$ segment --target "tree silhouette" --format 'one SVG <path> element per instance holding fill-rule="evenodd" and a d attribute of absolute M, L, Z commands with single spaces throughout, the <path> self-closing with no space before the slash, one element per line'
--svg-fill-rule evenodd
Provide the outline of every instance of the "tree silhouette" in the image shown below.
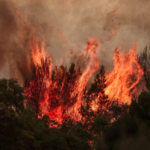
<path fill-rule="evenodd" d="M 97 74 L 93 84 L 91 84 L 91 86 L 86 95 L 85 94 L 85 98 L 87 98 L 87 102 L 89 103 L 91 101 L 96 99 L 97 97 L 98 99 L 98 105 L 99 107 L 97 108 L 102 109 L 103 107 L 107 107 L 109 104 L 108 96 L 105 93 L 106 84 L 105 69 L 103 65 L 102 65 L 98 74 Z"/>

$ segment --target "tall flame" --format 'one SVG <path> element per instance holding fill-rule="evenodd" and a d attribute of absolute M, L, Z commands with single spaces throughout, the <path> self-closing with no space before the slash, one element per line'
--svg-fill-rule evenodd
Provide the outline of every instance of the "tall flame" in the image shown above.
<path fill-rule="evenodd" d="M 119 47 L 115 50 L 113 59 L 114 61 L 114 68 L 106 77 L 107 82 L 107 86 L 105 90 L 105 92 L 109 97 L 112 100 L 118 100 L 119 103 L 126 103 L 130 104 L 131 102 L 132 95 L 136 90 L 136 86 L 139 82 L 143 75 L 143 71 L 138 63 L 136 52 L 136 47 L 134 44 L 133 46 L 129 51 L 127 54 L 123 54 L 119 53 Z"/>
<path fill-rule="evenodd" d="M 33 42 L 32 57 L 33 63 L 35 67 L 36 74 L 38 77 L 39 85 L 35 80 L 31 81 L 29 86 L 26 89 L 26 93 L 30 99 L 31 98 L 34 87 L 38 88 L 35 90 L 39 96 L 39 107 L 41 114 L 39 115 L 44 115 L 44 114 L 48 115 L 51 119 L 55 119 L 61 123 L 64 117 L 71 115 L 74 119 L 79 120 L 81 119 L 81 115 L 80 115 L 78 110 L 84 102 L 83 98 L 83 94 L 88 81 L 94 73 L 99 67 L 99 63 L 98 58 L 96 53 L 98 46 L 98 42 L 93 39 L 89 40 L 85 52 L 81 55 L 84 57 L 88 57 L 89 61 L 86 67 L 82 73 L 80 72 L 74 73 L 75 82 L 67 77 L 71 74 L 66 74 L 63 70 L 63 68 L 54 68 L 54 75 L 52 70 L 53 68 L 52 60 L 48 53 L 45 52 L 44 47 L 44 41 L 40 47 L 38 42 Z M 106 75 L 106 84 L 105 93 L 108 97 L 110 101 L 118 100 L 119 103 L 126 103 L 130 104 L 131 102 L 132 95 L 136 90 L 136 86 L 139 82 L 143 75 L 143 71 L 138 63 L 136 52 L 136 47 L 134 44 L 127 54 L 123 54 L 119 52 L 119 47 L 115 50 L 113 59 L 114 61 L 114 69 Z M 97 101 L 100 96 L 101 98 L 101 91 L 98 95 L 91 103 L 91 107 L 95 112 L 99 106 Z M 48 62 L 47 66 L 42 66 L 44 62 Z M 43 95 L 39 95 L 42 89 Z M 43 86 L 40 88 L 35 86 Z"/>
<path fill-rule="evenodd" d="M 50 56 L 45 52 L 44 47 L 44 41 L 41 45 L 41 49 L 38 42 L 33 42 L 32 58 L 35 68 L 41 68 L 40 73 L 40 75 L 43 70 L 42 83 L 42 86 L 46 85 L 45 88 L 43 95 L 44 95 L 39 102 L 40 108 L 42 115 L 47 114 L 50 118 L 55 119 L 60 122 L 62 121 L 64 117 L 70 114 L 78 121 L 81 117 L 78 111 L 78 110 L 83 102 L 83 99 L 82 99 L 85 87 L 90 78 L 93 74 L 99 67 L 98 57 L 97 59 L 96 51 L 98 47 L 98 43 L 95 39 L 91 39 L 88 43 L 84 53 L 82 55 L 83 57 L 87 57 L 89 58 L 89 62 L 86 68 L 81 75 L 77 77 L 74 84 L 70 83 L 67 83 L 67 86 L 72 90 L 66 91 L 64 91 L 65 82 L 66 74 L 63 74 L 63 71 L 59 68 L 55 68 L 55 80 L 52 80 L 52 62 Z M 65 98 L 62 96 L 65 92 L 70 92 L 70 101 L 76 98 L 76 102 L 72 105 L 70 106 L 66 104 L 63 104 Z M 47 78 L 47 74 L 43 69 L 42 71 L 42 61 L 46 61 L 48 59 L 50 62 L 48 68 L 49 73 L 48 74 L 49 75 Z M 53 108 L 51 108 L 51 103 L 54 99 L 58 99 L 60 104 L 57 106 Z M 29 94 L 33 87 L 34 85 L 35 87 L 34 80 L 27 89 L 26 87 L 27 91 L 28 97 L 33 94 Z M 39 76 L 38 71 L 40 70 L 36 70 L 36 74 L 38 76 Z M 68 110 L 64 115 L 64 111 L 67 109 Z M 60 85 L 59 80 L 62 80 Z M 66 113 L 69 112 L 69 114 Z"/>
<path fill-rule="evenodd" d="M 82 74 L 80 78 L 78 79 L 74 88 L 74 90 L 72 94 L 73 95 L 78 95 L 77 97 L 77 101 L 74 107 L 73 105 L 73 109 L 74 108 L 78 118 L 76 119 L 80 119 L 80 114 L 79 116 L 78 110 L 80 107 L 83 101 L 82 102 L 83 93 L 87 83 L 88 82 L 90 78 L 93 74 L 99 67 L 99 64 L 98 59 L 96 53 L 96 52 L 98 45 L 97 41 L 93 39 L 91 39 L 88 43 L 86 50 L 88 57 L 89 55 L 90 61 L 87 66 L 85 70 Z"/>

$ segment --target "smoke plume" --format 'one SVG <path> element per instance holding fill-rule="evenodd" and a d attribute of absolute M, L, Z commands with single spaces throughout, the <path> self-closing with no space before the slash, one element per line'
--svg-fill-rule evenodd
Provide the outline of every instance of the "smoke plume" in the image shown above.
<path fill-rule="evenodd" d="M 45 40 L 45 48 L 51 55 L 55 63 L 66 63 L 70 62 L 69 55 L 70 51 L 77 53 L 81 52 L 86 46 L 86 42 L 91 38 L 95 38 L 99 40 L 101 49 L 97 55 L 102 59 L 100 63 L 105 65 L 107 69 L 111 69 L 112 65 L 112 58 L 114 49 L 119 45 L 128 50 L 135 40 L 138 47 L 138 52 L 140 52 L 145 46 L 149 44 L 150 23 L 150 19 L 148 14 L 150 9 L 150 2 L 146 0 L 141 1 L 139 0 L 121 0 L 123 1 L 115 0 L 114 1 L 108 0 L 68 0 L 28 0 L 24 1 L 14 0 L 1 0 L 0 5 L 0 54 L 0 64 L 1 74 L 4 78 L 7 76 L 17 78 L 21 82 L 23 78 L 27 78 L 31 76 L 32 65 L 31 56 L 32 42 L 35 36 L 40 41 Z"/>

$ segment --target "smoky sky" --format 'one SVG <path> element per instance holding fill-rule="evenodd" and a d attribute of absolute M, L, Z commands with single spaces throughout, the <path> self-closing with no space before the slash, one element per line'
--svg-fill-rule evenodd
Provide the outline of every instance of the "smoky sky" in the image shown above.
<path fill-rule="evenodd" d="M 38 36 L 45 39 L 45 48 L 51 55 L 54 61 L 60 63 L 64 62 L 69 63 L 70 59 L 68 53 L 71 51 L 78 53 L 82 52 L 85 47 L 88 40 L 94 38 L 100 41 L 100 50 L 96 53 L 101 60 L 99 63 L 105 65 L 107 69 L 112 69 L 112 58 L 114 49 L 119 45 L 128 51 L 135 41 L 136 42 L 137 48 L 137 53 L 143 50 L 146 45 L 149 45 L 150 39 L 150 19 L 149 15 L 150 5 L 150 1 L 146 0 L 100 0 L 41 0 L 28 0 L 24 1 L 16 0 L 1 0 L 0 5 L 0 67 L 2 76 L 6 76 L 20 78 L 23 76 L 27 77 L 31 72 L 31 49 L 30 42 L 33 36 Z"/>

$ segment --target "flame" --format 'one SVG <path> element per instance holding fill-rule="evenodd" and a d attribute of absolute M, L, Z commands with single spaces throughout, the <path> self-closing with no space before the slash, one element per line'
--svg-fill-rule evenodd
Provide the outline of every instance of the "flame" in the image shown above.
<path fill-rule="evenodd" d="M 62 122 L 63 118 L 71 114 L 78 121 L 81 117 L 78 111 L 78 110 L 83 102 L 82 96 L 83 97 L 84 90 L 88 81 L 95 71 L 98 69 L 99 65 L 98 59 L 96 53 L 96 51 L 98 47 L 98 43 L 95 39 L 90 39 L 88 43 L 84 53 L 82 55 L 83 57 L 87 57 L 89 58 L 89 62 L 86 68 L 80 76 L 78 75 L 73 84 L 71 81 L 67 83 L 68 88 L 65 88 L 66 84 L 66 75 L 61 68 L 56 68 L 54 69 L 55 75 L 53 81 L 52 78 L 52 70 L 53 66 L 50 56 L 45 52 L 44 47 L 45 45 L 43 41 L 40 47 L 38 43 L 39 42 L 33 42 L 32 56 L 32 60 L 34 65 L 36 69 L 36 75 L 40 83 L 36 85 L 35 81 L 34 80 L 30 82 L 30 84 L 26 89 L 26 94 L 28 98 L 31 98 L 33 89 L 39 86 L 44 86 L 42 87 L 38 87 L 41 89 L 37 92 L 37 96 L 42 90 L 44 95 L 40 98 L 39 102 L 41 114 L 42 115 L 46 114 L 47 115 L 52 119 L 54 119 L 58 121 L 58 122 Z M 64 104 L 64 101 L 66 101 L 64 97 L 66 94 L 69 98 L 65 98 L 69 101 L 76 101 L 70 107 L 68 103 Z M 51 103 L 55 103 L 54 100 L 57 100 L 58 105 L 53 108 Z M 47 59 L 48 59 L 50 63 L 43 68 L 43 63 L 47 61 Z M 44 70 L 45 67 L 48 67 L 48 70 Z M 68 112 L 70 113 L 68 115 L 67 112 Z M 65 114 L 64 112 L 65 110 L 66 112 Z M 75 73 L 74 76 L 76 76 Z"/>
<path fill-rule="evenodd" d="M 96 53 L 96 52 L 98 45 L 97 41 L 93 39 L 91 39 L 88 43 L 86 50 L 88 57 L 89 55 L 90 61 L 85 70 L 79 79 L 77 80 L 75 88 L 72 94 L 74 97 L 74 95 L 78 95 L 77 99 L 77 103 L 73 106 L 78 117 L 79 120 L 82 117 L 80 116 L 79 115 L 78 110 L 80 107 L 83 101 L 82 102 L 83 93 L 87 83 L 88 82 L 90 78 L 93 74 L 99 67 L 99 64 L 98 59 Z"/>
<path fill-rule="evenodd" d="M 99 66 L 99 60 L 96 53 L 98 48 L 98 43 L 96 39 L 92 39 L 88 41 L 87 46 L 84 52 L 80 56 L 89 58 L 89 61 L 85 69 L 81 72 L 73 72 L 72 76 L 70 72 L 66 72 L 60 67 L 53 67 L 52 60 L 49 54 L 44 49 L 45 44 L 43 41 L 40 46 L 38 41 L 32 42 L 32 60 L 35 67 L 36 81 L 35 79 L 31 80 L 28 86 L 26 86 L 26 94 L 29 100 L 29 102 L 33 101 L 33 95 L 36 95 L 38 100 L 37 108 L 40 110 L 39 116 L 47 115 L 51 118 L 61 123 L 64 118 L 68 116 L 72 117 L 76 120 L 80 120 L 81 116 L 78 110 L 81 106 L 85 102 L 83 98 L 84 91 L 88 81 L 94 73 L 94 72 L 98 70 Z M 114 69 L 106 75 L 106 84 L 105 93 L 108 97 L 110 101 L 118 100 L 119 103 L 126 103 L 130 104 L 131 102 L 132 95 L 136 90 L 136 86 L 139 82 L 142 77 L 143 72 L 138 62 L 136 54 L 136 47 L 134 44 L 127 54 L 123 54 L 119 52 L 119 47 L 115 50 L 113 60 L 114 58 Z M 101 92 L 99 92 L 97 97 L 92 100 L 90 104 L 93 111 L 97 111 L 97 109 L 102 107 L 98 105 L 98 99 L 103 97 Z"/>
<path fill-rule="evenodd" d="M 105 90 L 105 92 L 109 97 L 109 99 L 114 100 L 118 100 L 119 103 L 126 103 L 130 104 L 131 102 L 132 95 L 136 90 L 136 86 L 139 82 L 143 75 L 143 71 L 138 63 L 137 57 L 136 54 L 136 47 L 134 44 L 133 46 L 129 51 L 127 54 L 123 54 L 119 53 L 119 47 L 115 50 L 113 60 L 114 58 L 114 68 L 106 77 L 107 82 L 107 86 Z"/>

